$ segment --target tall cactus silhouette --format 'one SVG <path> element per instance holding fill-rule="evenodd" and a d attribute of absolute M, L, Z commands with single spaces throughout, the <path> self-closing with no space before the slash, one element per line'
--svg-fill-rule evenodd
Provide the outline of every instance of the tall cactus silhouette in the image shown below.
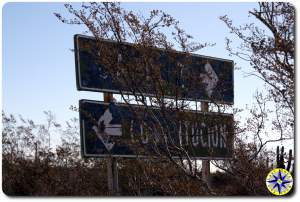
<path fill-rule="evenodd" d="M 287 170 L 293 175 L 294 170 L 293 166 L 294 168 L 294 162 L 292 165 L 292 160 L 293 158 L 292 153 L 292 149 L 289 150 L 288 160 L 287 162 L 287 166 L 285 167 L 284 155 L 285 156 L 284 150 L 284 146 L 281 147 L 281 151 L 279 151 L 279 146 L 277 146 L 276 156 L 277 168 L 282 168 Z"/>

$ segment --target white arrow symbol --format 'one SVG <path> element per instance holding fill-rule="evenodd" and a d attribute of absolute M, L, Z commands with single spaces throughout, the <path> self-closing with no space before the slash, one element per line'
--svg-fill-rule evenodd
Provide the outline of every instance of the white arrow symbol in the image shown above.
<path fill-rule="evenodd" d="M 95 131 L 97 136 L 102 142 L 108 151 L 109 151 L 113 148 L 114 144 L 114 142 L 110 142 L 110 136 L 121 136 L 122 134 L 121 124 L 111 124 L 111 122 L 113 118 L 109 108 L 108 108 L 100 118 L 99 118 L 97 127 L 96 125 L 93 126 L 93 130 Z"/>
<path fill-rule="evenodd" d="M 206 84 L 206 88 L 205 89 L 208 96 L 211 97 L 212 94 L 214 89 L 216 86 L 219 80 L 217 75 L 210 64 L 210 63 L 207 62 L 204 67 L 204 69 L 206 72 L 206 74 L 200 74 L 200 78 L 201 78 L 203 83 Z"/>

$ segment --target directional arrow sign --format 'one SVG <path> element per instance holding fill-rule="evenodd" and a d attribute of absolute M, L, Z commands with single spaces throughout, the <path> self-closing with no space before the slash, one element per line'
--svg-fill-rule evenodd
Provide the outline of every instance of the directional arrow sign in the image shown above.
<path fill-rule="evenodd" d="M 94 130 L 97 136 L 102 142 L 108 151 L 109 151 L 113 148 L 114 144 L 114 142 L 110 142 L 110 137 L 113 136 L 121 136 L 122 131 L 121 130 L 121 124 L 112 124 L 112 122 L 113 118 L 112 113 L 108 107 L 100 118 L 99 117 L 98 124 L 93 126 L 93 130 Z"/>
<path fill-rule="evenodd" d="M 148 80 L 149 76 L 148 70 L 143 59 L 150 57 L 149 61 L 153 61 L 154 66 L 159 67 L 160 77 L 163 80 L 166 97 L 174 98 L 180 90 L 179 98 L 183 99 L 204 101 L 228 104 L 233 104 L 234 100 L 233 77 L 233 61 L 194 54 L 189 56 L 181 52 L 169 51 L 153 48 L 145 48 L 142 50 L 152 50 L 143 52 L 132 44 L 126 43 L 117 43 L 113 41 L 105 40 L 98 41 L 104 48 L 100 52 L 96 42 L 93 38 L 80 35 L 74 35 L 77 89 L 80 90 L 90 91 L 119 93 L 121 90 L 123 94 L 133 94 L 131 87 L 138 86 L 144 95 L 154 96 L 156 93 L 153 86 L 155 82 Z M 121 63 L 130 64 L 130 73 L 124 77 L 128 78 L 134 74 L 135 77 L 132 82 L 119 82 L 119 72 L 113 76 L 106 71 L 106 67 L 99 58 L 105 58 L 116 66 Z M 133 69 L 139 73 L 137 74 Z"/>
<path fill-rule="evenodd" d="M 175 158 L 178 154 L 174 148 L 183 148 L 188 152 L 191 157 L 198 158 L 222 159 L 231 157 L 232 153 L 233 129 L 233 116 L 229 114 L 209 113 L 201 113 L 193 111 L 185 112 L 166 112 L 166 116 L 162 116 L 160 110 L 151 108 L 149 113 L 142 106 L 129 106 L 122 104 L 106 103 L 88 100 L 82 100 L 79 102 L 82 153 L 83 157 L 104 157 L 108 155 L 130 157 L 155 155 L 159 152 L 165 151 L 167 143 L 171 153 Z M 164 131 L 168 131 L 168 137 L 162 135 Z M 182 117 L 175 120 L 173 117 Z"/>

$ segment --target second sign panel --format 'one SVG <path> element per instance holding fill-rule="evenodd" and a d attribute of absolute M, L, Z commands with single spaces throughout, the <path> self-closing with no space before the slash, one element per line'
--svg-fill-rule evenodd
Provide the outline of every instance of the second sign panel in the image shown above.
<path fill-rule="evenodd" d="M 189 157 L 205 159 L 205 158 L 216 159 L 230 158 L 232 154 L 233 138 L 233 116 L 229 114 L 211 113 L 204 113 L 193 111 L 182 111 L 141 106 L 110 103 L 101 102 L 89 100 L 80 100 L 79 106 L 80 114 L 81 142 L 82 147 L 81 150 L 83 157 L 104 157 L 109 155 L 127 157 L 142 157 L 164 155 L 170 155 L 174 157 L 180 157 L 184 158 Z"/>

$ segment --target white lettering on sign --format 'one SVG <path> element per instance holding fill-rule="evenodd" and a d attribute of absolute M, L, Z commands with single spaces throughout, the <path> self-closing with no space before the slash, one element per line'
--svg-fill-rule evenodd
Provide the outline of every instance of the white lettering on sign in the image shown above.
<path fill-rule="evenodd" d="M 203 137 L 204 135 L 204 130 L 200 130 L 199 136 L 200 134 L 200 139 L 201 141 L 200 142 L 203 147 L 207 147 L 208 145 L 206 141 L 205 142 Z M 206 127 L 205 123 L 201 123 L 201 127 L 203 128 L 207 128 Z"/>
<path fill-rule="evenodd" d="M 227 148 L 226 139 L 228 133 L 227 129 L 226 124 L 216 124 L 212 127 L 207 127 L 207 125 L 203 122 L 195 124 L 191 124 L 189 121 L 184 121 L 179 123 L 178 130 L 178 143 L 180 146 L 184 146 L 192 144 L 194 147 L 209 148 Z M 139 124 L 138 131 L 134 130 L 133 125 L 133 119 L 130 124 L 130 135 L 132 139 L 136 135 L 140 135 L 142 143 L 147 144 L 150 139 L 146 135 L 151 131 L 147 131 L 145 135 L 145 129 L 143 124 Z M 152 127 L 151 129 L 154 136 L 155 141 L 159 140 L 160 133 L 158 131 L 156 127 Z"/>
<path fill-rule="evenodd" d="M 180 123 L 179 128 L 179 132 L 178 130 L 179 138 L 179 145 L 182 146 L 182 127 Z"/>

